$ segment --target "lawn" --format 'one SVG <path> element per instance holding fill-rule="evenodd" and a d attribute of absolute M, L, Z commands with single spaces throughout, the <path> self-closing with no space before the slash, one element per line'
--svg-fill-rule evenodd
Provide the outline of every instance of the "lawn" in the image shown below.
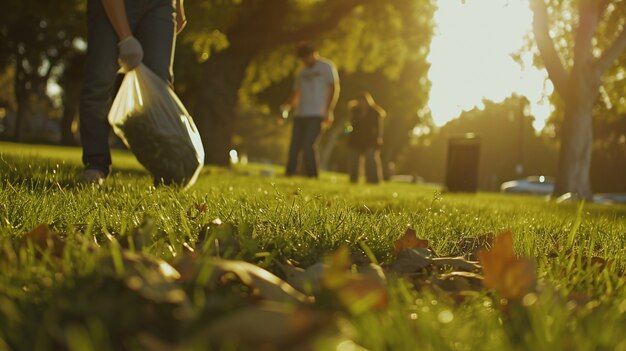
<path fill-rule="evenodd" d="M 447 194 L 432 186 L 413 184 L 351 185 L 344 174 L 324 174 L 320 180 L 263 176 L 266 166 L 235 166 L 230 170 L 206 167 L 195 186 L 185 192 L 173 187 L 153 187 L 151 179 L 128 152 L 113 153 L 114 173 L 101 188 L 81 184 L 80 149 L 0 143 L 0 350 L 206 350 L 336 350 L 626 350 L 626 206 L 546 202 L 540 198 L 485 193 L 471 194 Z M 512 231 L 514 257 L 507 255 L 507 240 L 491 239 L 490 233 L 497 234 Z M 409 227 L 422 242 L 405 235 Z M 466 258 L 443 261 L 444 256 Z"/>

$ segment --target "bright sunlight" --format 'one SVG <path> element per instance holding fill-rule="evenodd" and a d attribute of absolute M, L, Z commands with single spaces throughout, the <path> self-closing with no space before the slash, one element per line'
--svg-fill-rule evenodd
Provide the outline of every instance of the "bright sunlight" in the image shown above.
<path fill-rule="evenodd" d="M 532 30 L 532 14 L 526 1 L 518 0 L 439 0 L 437 4 L 439 8 L 435 15 L 436 31 L 432 43 L 429 61 L 432 65 L 429 74 L 432 85 L 429 104 L 435 123 L 441 125 L 458 116 L 464 110 L 469 110 L 475 107 L 481 108 L 483 99 L 499 102 L 514 93 L 526 96 L 531 102 L 531 113 L 537 118 L 534 125 L 537 130 L 542 130 L 551 109 L 546 97 L 552 90 L 551 82 L 546 82 L 546 72 L 532 66 L 532 54 L 523 55 L 521 65 L 513 59 L 512 54 L 518 52 L 524 43 L 524 37 Z"/>

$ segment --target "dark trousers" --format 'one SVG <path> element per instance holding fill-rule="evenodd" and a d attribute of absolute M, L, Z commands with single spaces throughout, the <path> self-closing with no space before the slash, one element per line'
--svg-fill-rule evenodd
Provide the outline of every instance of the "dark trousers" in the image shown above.
<path fill-rule="evenodd" d="M 365 158 L 365 175 L 367 183 L 379 183 L 382 178 L 382 171 L 380 153 L 380 149 L 373 147 L 362 149 L 352 148 L 350 154 L 351 159 L 350 164 L 350 182 L 357 183 L 361 167 L 361 163 L 362 158 Z"/>
<path fill-rule="evenodd" d="M 307 176 L 315 178 L 319 176 L 318 165 L 318 159 L 316 142 L 321 132 L 322 117 L 294 117 L 291 141 L 289 152 L 289 157 L 286 170 L 286 175 L 291 176 L 295 174 L 297 169 L 299 154 L 303 154 L 304 163 Z"/>
<path fill-rule="evenodd" d="M 112 99 L 119 66 L 117 62 L 118 52 L 117 44 L 119 40 L 104 10 L 101 0 L 88 0 L 87 18 L 88 46 L 84 80 L 80 100 L 80 133 L 83 150 L 83 162 L 86 168 L 96 169 L 108 174 L 110 169 L 111 159 L 109 144 L 110 127 L 107 117 Z M 173 0 L 126 0 L 125 4 L 128 20 L 134 36 L 141 42 L 144 52 L 143 63 L 167 82 L 172 80 L 172 67 L 175 38 L 175 8 Z"/>

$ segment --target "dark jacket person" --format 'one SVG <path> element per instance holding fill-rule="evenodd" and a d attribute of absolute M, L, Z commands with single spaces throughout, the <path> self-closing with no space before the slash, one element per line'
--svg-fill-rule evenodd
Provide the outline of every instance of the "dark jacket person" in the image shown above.
<path fill-rule="evenodd" d="M 365 174 L 367 183 L 379 183 L 382 178 L 382 172 L 380 156 L 380 148 L 383 143 L 383 123 L 386 113 L 381 107 L 377 105 L 372 96 L 366 92 L 362 92 L 356 100 L 350 103 L 350 119 L 352 130 L 348 138 L 348 143 L 351 149 L 350 181 L 354 183 L 358 181 L 361 165 L 362 158 L 365 158 Z"/>

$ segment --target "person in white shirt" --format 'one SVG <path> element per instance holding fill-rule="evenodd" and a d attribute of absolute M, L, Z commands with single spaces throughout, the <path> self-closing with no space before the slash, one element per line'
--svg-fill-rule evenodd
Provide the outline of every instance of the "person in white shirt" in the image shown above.
<path fill-rule="evenodd" d="M 302 152 L 307 177 L 317 178 L 319 174 L 318 165 L 317 147 L 316 143 L 323 126 L 329 126 L 333 119 L 333 111 L 337 102 L 340 88 L 337 70 L 333 62 L 320 56 L 316 49 L 308 43 L 304 43 L 297 46 L 297 55 L 303 62 L 305 67 L 298 73 L 291 96 L 283 106 L 283 109 L 288 110 L 295 108 L 293 129 L 289 151 L 289 157 L 286 169 L 286 176 L 293 176 L 296 172 L 299 154 Z"/>

